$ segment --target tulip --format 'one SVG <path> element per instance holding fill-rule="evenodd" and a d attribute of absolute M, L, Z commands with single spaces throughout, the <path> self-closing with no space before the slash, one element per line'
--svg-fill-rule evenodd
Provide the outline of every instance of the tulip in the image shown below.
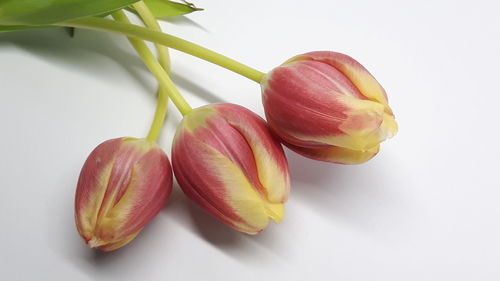
<path fill-rule="evenodd" d="M 209 213 L 234 229 L 249 234 L 256 234 L 266 227 L 271 219 L 278 224 L 284 216 L 284 207 L 289 191 L 289 174 L 287 161 L 280 143 L 270 132 L 264 120 L 254 113 L 238 105 L 225 103 L 205 106 L 195 109 L 186 115 L 177 129 L 172 148 L 172 164 L 177 181 L 186 195 Z"/>
<path fill-rule="evenodd" d="M 154 218 L 165 204 L 172 188 L 172 173 L 170 164 L 166 155 L 155 142 L 143 139 L 127 138 L 119 138 L 106 141 L 96 147 L 87 159 L 81 171 L 77 186 L 75 202 L 75 218 L 77 229 L 80 235 L 90 247 L 106 251 L 112 251 L 125 245 L 135 238 L 148 222 Z"/>
<path fill-rule="evenodd" d="M 268 124 L 288 148 L 302 155 L 313 159 L 336 163 L 353 164 L 365 162 L 378 153 L 380 143 L 396 134 L 397 126 L 384 89 L 362 65 L 352 58 L 341 53 L 322 51 L 308 53 L 296 56 L 287 61 L 267 74 L 261 82 L 263 103 Z"/>

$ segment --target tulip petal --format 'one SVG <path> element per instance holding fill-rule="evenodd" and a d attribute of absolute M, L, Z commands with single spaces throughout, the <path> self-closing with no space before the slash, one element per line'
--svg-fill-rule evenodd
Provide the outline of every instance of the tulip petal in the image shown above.
<path fill-rule="evenodd" d="M 345 113 L 349 109 L 339 97 L 343 97 L 342 90 L 348 87 L 348 81 L 341 86 L 331 82 L 323 77 L 324 75 L 312 70 L 313 68 L 302 63 L 297 63 L 278 67 L 268 73 L 262 83 L 262 95 L 266 116 L 270 125 L 276 132 L 281 133 L 315 136 L 329 136 L 335 134 L 342 134 L 338 127 L 347 117 Z M 342 77 L 341 73 L 323 63 L 313 62 L 316 67 L 322 68 L 322 71 L 332 76 Z M 320 79 L 324 80 L 322 84 L 318 83 Z"/>
<path fill-rule="evenodd" d="M 324 62 L 334 67 L 345 75 L 359 90 L 364 96 L 371 100 L 384 104 L 388 113 L 393 114 L 388 104 L 387 96 L 384 89 L 365 67 L 351 57 L 342 53 L 327 51 L 316 51 L 297 56 L 289 60 L 288 62 L 300 60 L 310 60 Z"/>
<path fill-rule="evenodd" d="M 379 144 L 386 139 L 392 137 L 397 131 L 397 125 L 388 103 L 385 91 L 370 73 L 360 64 L 349 56 L 339 53 L 323 51 L 325 52 L 313 52 L 295 56 L 267 74 L 261 82 L 263 103 L 268 124 L 287 146 L 307 157 L 333 162 L 357 163 L 366 161 L 377 153 Z"/>
<path fill-rule="evenodd" d="M 271 202 L 278 203 L 283 203 L 287 201 L 290 187 L 288 164 L 282 148 L 278 141 L 270 132 L 264 120 L 256 114 L 240 106 L 229 104 L 217 104 L 216 107 L 225 117 L 227 122 L 237 129 L 240 134 L 244 137 L 251 149 L 257 166 L 259 180 L 265 190 L 267 199 Z"/>
<path fill-rule="evenodd" d="M 271 72 L 263 87 L 263 95 L 266 112 L 270 125 L 281 137 L 285 138 L 292 144 L 297 146 L 304 142 L 333 145 L 355 150 L 363 150 L 371 147 L 382 141 L 372 133 L 377 131 L 381 125 L 384 113 L 384 105 L 364 98 L 352 83 L 334 68 L 322 62 L 299 61 L 281 66 Z M 285 134 L 294 138 L 286 138 Z"/>
<path fill-rule="evenodd" d="M 284 209 L 282 203 L 270 203 L 262 199 L 239 168 L 231 161 L 218 152 L 214 150 L 210 160 L 213 161 L 214 173 L 220 178 L 223 183 L 228 196 L 227 198 L 228 202 L 233 208 L 235 212 L 245 223 L 245 225 L 249 225 L 254 228 L 250 231 L 245 232 L 252 234 L 257 233 L 268 225 L 269 219 L 273 219 L 277 222 L 281 221 L 284 215 Z M 236 225 L 239 226 L 238 222 Z"/>
<path fill-rule="evenodd" d="M 238 230 L 251 234 L 257 233 L 267 225 L 270 218 L 280 220 L 283 215 L 273 204 L 266 202 L 252 185 L 239 166 L 234 163 L 230 159 L 214 148 L 198 140 L 190 133 L 185 131 L 176 135 L 172 156 L 174 171 L 179 184 L 185 193 L 208 212 Z M 196 154 L 195 159 L 189 157 Z"/>
<path fill-rule="evenodd" d="M 381 139 L 387 139 L 391 138 L 398 133 L 398 125 L 392 114 L 387 114 L 386 112 L 383 117 L 383 121 L 378 131 L 380 140 Z"/>
<path fill-rule="evenodd" d="M 203 208 L 216 217 L 231 225 L 236 221 L 242 221 L 233 211 L 231 206 L 225 201 L 226 192 L 221 182 L 213 172 L 213 167 L 206 165 L 211 162 L 207 158 L 212 152 L 207 145 L 196 139 L 193 133 L 187 130 L 177 130 L 172 148 L 172 160 L 174 172 L 177 180 L 180 186 L 186 195 L 202 206 Z"/>
<path fill-rule="evenodd" d="M 216 104 L 195 109 L 184 117 L 176 133 L 172 149 L 173 168 L 178 182 L 185 194 L 200 205 L 203 209 L 230 226 L 240 231 L 251 234 L 257 233 L 267 226 L 270 219 L 280 223 L 284 215 L 284 208 L 282 203 L 286 201 L 289 188 L 289 178 L 287 162 L 280 143 L 270 132 L 262 118 L 242 107 L 231 104 Z"/>
<path fill-rule="evenodd" d="M 337 147 L 333 146 L 325 148 L 312 148 L 296 146 L 286 143 L 285 144 L 286 146 L 295 152 L 309 158 L 317 160 L 322 161 L 341 164 L 359 164 L 367 161 L 374 157 L 379 151 L 379 145 L 363 151 L 347 149 L 342 147 Z"/>
<path fill-rule="evenodd" d="M 117 242 L 113 242 L 109 243 L 105 241 L 100 241 L 95 238 L 89 241 L 88 240 L 88 245 L 92 248 L 96 248 L 102 251 L 108 252 L 111 251 L 115 250 L 124 246 L 131 242 L 140 232 L 139 230 L 138 232 L 131 235 Z"/>
<path fill-rule="evenodd" d="M 148 152 L 139 154 L 140 155 L 128 168 L 130 172 L 130 177 L 127 181 L 127 187 L 120 197 L 116 197 L 111 208 L 105 213 L 103 213 L 103 222 L 101 225 L 106 231 L 110 231 L 116 227 L 116 231 L 120 233 L 124 236 L 130 235 L 142 229 L 147 222 L 154 218 L 164 205 L 171 191 L 172 174 L 170 165 L 166 156 L 158 147 L 153 148 L 147 148 Z M 115 162 L 115 168 L 120 160 L 118 157 Z"/>
<path fill-rule="evenodd" d="M 91 240 L 96 225 L 99 209 L 106 190 L 103 186 L 107 186 L 110 173 L 112 169 L 113 160 L 119 148 L 119 144 L 123 139 L 112 139 L 102 143 L 93 150 L 87 159 L 81 171 L 77 186 L 75 201 L 75 219 L 78 231 L 85 240 Z"/>
<path fill-rule="evenodd" d="M 143 139 L 127 138 L 121 138 L 108 141 L 101 144 L 93 151 L 85 163 L 79 178 L 75 200 L 75 219 L 79 233 L 90 246 L 103 250 L 116 249 L 131 241 L 150 220 L 158 213 L 165 203 L 172 187 L 172 172 L 167 156 L 155 143 Z"/>

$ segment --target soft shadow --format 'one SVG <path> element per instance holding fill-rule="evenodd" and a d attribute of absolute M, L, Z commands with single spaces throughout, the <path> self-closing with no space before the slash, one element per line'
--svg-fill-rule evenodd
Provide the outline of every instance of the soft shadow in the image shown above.
<path fill-rule="evenodd" d="M 277 254 L 275 248 L 276 235 L 272 235 L 271 230 L 265 229 L 266 233 L 260 233 L 254 236 L 239 232 L 233 229 L 214 218 L 193 203 L 189 201 L 188 208 L 193 223 L 195 227 L 194 231 L 207 242 L 221 250 L 221 252 L 229 256 L 242 263 L 249 264 L 256 264 L 262 267 L 272 265 L 276 259 L 282 259 L 283 255 Z"/>
<path fill-rule="evenodd" d="M 275 261 L 278 256 L 274 251 L 269 249 L 271 241 L 269 240 L 270 236 L 266 235 L 268 240 L 262 237 L 261 242 L 255 241 L 255 238 L 263 234 L 254 236 L 238 232 L 218 220 L 207 213 L 183 194 L 180 188 L 175 188 L 178 190 L 174 196 L 175 202 L 173 208 L 168 210 L 168 214 L 176 220 L 179 224 L 188 229 L 194 234 L 204 241 L 220 251 L 223 254 L 228 256 L 241 263 L 248 263 L 261 265 L 267 261 Z M 276 239 L 276 236 L 271 239 Z"/>
<path fill-rule="evenodd" d="M 174 183 L 174 188 L 170 198 L 170 202 L 168 207 L 163 210 L 177 220 L 183 226 L 195 232 L 198 236 L 214 246 L 222 248 L 230 248 L 237 247 L 245 242 L 241 234 L 225 225 L 207 213 L 188 198 L 184 194 L 178 185 Z"/>
<path fill-rule="evenodd" d="M 212 92 L 204 88 L 199 85 L 194 83 L 183 76 L 174 72 L 174 73 L 171 74 L 172 79 L 175 83 L 175 84 L 181 88 L 198 96 L 203 99 L 209 103 L 216 103 L 227 102 Z"/>
<path fill-rule="evenodd" d="M 292 187 L 298 184 L 302 185 L 304 184 L 313 187 L 321 186 L 327 184 L 332 184 L 331 179 L 336 177 L 340 171 L 334 167 L 339 165 L 322 162 L 306 158 L 292 151 L 285 147 L 285 151 L 289 164 L 290 172 L 292 183 Z M 291 191 L 292 195 L 297 190 L 293 189 Z"/>
<path fill-rule="evenodd" d="M 30 30 L 16 32 L 0 33 L 0 49 L 4 48 L 8 45 L 13 45 L 50 63 L 59 65 L 69 69 L 73 72 L 80 73 L 90 76 L 96 79 L 102 79 L 118 83 L 123 79 L 129 78 L 112 74 L 117 71 L 114 67 L 110 66 L 107 60 L 111 60 L 116 63 L 122 68 L 148 92 L 154 94 L 156 85 L 151 85 L 145 77 L 147 77 L 147 71 L 143 63 L 138 56 L 132 53 L 132 49 L 127 50 L 129 44 L 125 38 L 114 35 L 99 32 L 77 29 L 74 37 L 72 38 L 68 35 L 67 31 L 61 28 L 48 28 L 50 29 Z"/>
<path fill-rule="evenodd" d="M 133 277 L 152 269 L 152 264 L 147 260 L 158 257 L 158 251 L 168 253 L 169 246 L 168 239 L 159 240 L 158 233 L 162 233 L 162 236 L 168 237 L 168 230 L 170 227 L 165 225 L 164 221 L 157 217 L 145 227 L 137 237 L 129 244 L 117 250 L 110 252 L 103 252 L 96 250 L 89 249 L 86 245 L 81 246 L 81 250 L 72 252 L 73 265 L 78 268 L 91 277 L 99 280 L 106 279 L 113 280 L 134 279 Z M 166 259 L 170 258 L 171 253 L 165 256 Z"/>
<path fill-rule="evenodd" d="M 0 50 L 9 44 L 14 46 L 51 63 L 60 65 L 67 68 L 71 68 L 71 72 L 82 73 L 99 79 L 103 79 L 119 83 L 121 79 L 128 79 L 128 77 L 113 75 L 114 70 L 106 60 L 111 60 L 116 63 L 150 95 L 156 95 L 157 83 L 150 83 L 150 75 L 143 62 L 133 51 L 125 37 L 85 30 L 76 30 L 73 38 L 69 37 L 66 30 L 59 28 L 52 29 L 31 30 L 7 33 L 0 33 Z M 173 72 L 171 76 L 175 83 L 181 88 L 196 95 L 210 103 L 224 102 L 224 100 L 213 93 L 179 74 Z"/>
<path fill-rule="evenodd" d="M 228 249 L 241 247 L 240 246 L 247 242 L 246 235 L 238 232 L 227 226 L 210 215 L 194 204 L 193 202 L 189 201 L 187 207 L 192 220 L 193 225 L 196 227 L 196 232 L 209 243 L 220 248 Z"/>
<path fill-rule="evenodd" d="M 301 231 L 301 229 L 297 229 L 289 226 L 280 225 L 276 225 L 272 222 L 270 222 L 270 225 L 260 233 L 257 235 L 249 237 L 249 238 L 255 246 L 260 248 L 282 260 L 286 260 L 293 256 L 295 251 L 297 250 L 296 245 L 292 239 L 282 239 L 286 236 L 290 238 L 290 231 Z M 287 217 L 291 217 L 288 213 Z M 285 220 L 289 220 L 286 217 Z M 283 224 L 287 222 L 282 222 Z"/>
<path fill-rule="evenodd" d="M 86 246 L 86 252 L 85 259 L 91 264 L 96 267 L 106 267 L 110 264 L 116 263 L 120 263 L 120 260 L 127 259 L 127 257 L 136 255 L 137 253 L 141 252 L 148 243 L 146 242 L 151 242 L 155 232 L 165 232 L 166 230 L 161 227 L 157 219 L 155 219 L 149 223 L 132 242 L 117 250 L 109 252 L 103 252 L 98 250 L 90 249 Z"/>
<path fill-rule="evenodd" d="M 398 160 L 389 158 L 381 159 L 375 158 L 361 165 L 343 165 L 324 163 L 305 158 L 288 150 L 287 154 L 291 170 L 292 182 L 291 196 L 302 202 L 327 220 L 334 224 L 345 224 L 353 228 L 359 228 L 365 233 L 388 239 L 399 233 L 407 231 L 411 226 L 414 215 L 413 201 L 403 189 L 409 186 L 403 182 L 401 174 L 405 172 Z M 387 167 L 393 167 L 390 171 Z"/>

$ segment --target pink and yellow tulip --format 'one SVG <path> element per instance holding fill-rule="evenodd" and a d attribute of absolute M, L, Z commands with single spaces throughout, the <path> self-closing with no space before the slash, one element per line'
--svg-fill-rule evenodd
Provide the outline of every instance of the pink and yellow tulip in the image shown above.
<path fill-rule="evenodd" d="M 378 153 L 380 143 L 386 139 L 392 137 L 397 131 L 397 124 L 388 102 L 385 90 L 363 66 L 352 58 L 340 53 L 324 51 L 302 54 L 292 58 L 266 75 L 261 83 L 263 102 L 268 123 L 273 130 L 289 148 L 300 154 L 313 159 L 344 164 L 355 164 L 365 162 Z"/>
<path fill-rule="evenodd" d="M 125 245 L 135 238 L 148 222 L 152 220 L 165 204 L 172 188 L 172 170 L 167 156 L 155 142 L 143 139 L 127 138 L 118 138 L 106 141 L 97 146 L 88 157 L 82 169 L 77 186 L 75 202 L 75 218 L 78 231 L 80 235 L 90 247 L 106 251 L 112 251 Z"/>
<path fill-rule="evenodd" d="M 206 211 L 226 224 L 241 232 L 256 234 L 266 227 L 271 219 L 279 224 L 284 215 L 284 207 L 289 191 L 289 174 L 287 161 L 280 143 L 270 132 L 264 120 L 254 113 L 238 105 L 225 103 L 205 106 L 195 109 L 185 116 L 178 128 L 174 140 L 172 151 L 173 169 L 177 180 L 184 193 Z"/>

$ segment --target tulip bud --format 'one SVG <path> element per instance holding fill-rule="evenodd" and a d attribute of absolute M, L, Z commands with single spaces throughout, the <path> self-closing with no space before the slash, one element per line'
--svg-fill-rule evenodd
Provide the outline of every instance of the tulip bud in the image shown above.
<path fill-rule="evenodd" d="M 357 164 L 371 159 L 379 150 L 379 144 L 397 133 L 397 126 L 393 113 L 389 106 L 386 94 L 383 88 L 363 66 L 349 56 L 333 52 L 322 51 L 303 54 L 292 58 L 266 75 L 261 84 L 263 103 L 268 124 L 289 148 L 300 154 L 313 159 L 344 164 Z"/>
<path fill-rule="evenodd" d="M 172 160 L 174 172 L 179 185 L 187 196 L 202 207 L 206 211 L 228 225 L 239 231 L 255 235 L 268 225 L 270 219 L 278 223 L 282 220 L 284 213 L 284 207 L 289 191 L 289 174 L 287 161 L 280 143 L 271 134 L 264 120 L 254 113 L 238 105 L 225 103 L 205 106 L 195 109 L 185 116 L 178 128 L 174 139 L 172 151 Z"/>
<path fill-rule="evenodd" d="M 166 155 L 155 142 L 143 139 L 127 138 L 119 138 L 106 141 L 97 146 L 88 157 L 82 169 L 77 186 L 75 202 L 75 218 L 77 229 L 81 236 L 90 247 L 106 251 L 112 251 L 125 245 L 135 238 L 145 225 L 154 218 L 165 204 L 172 188 L 172 173 L 170 164 Z"/>

